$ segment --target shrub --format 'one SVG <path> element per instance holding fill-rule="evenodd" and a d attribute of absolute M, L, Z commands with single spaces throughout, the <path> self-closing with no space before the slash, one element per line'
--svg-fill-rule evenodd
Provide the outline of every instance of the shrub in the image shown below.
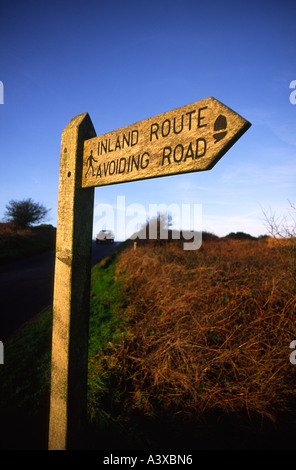
<path fill-rule="evenodd" d="M 21 201 L 11 200 L 6 206 L 5 219 L 10 222 L 22 228 L 25 228 L 33 224 L 44 220 L 47 215 L 49 210 L 45 208 L 42 204 L 36 203 L 30 198 Z"/>

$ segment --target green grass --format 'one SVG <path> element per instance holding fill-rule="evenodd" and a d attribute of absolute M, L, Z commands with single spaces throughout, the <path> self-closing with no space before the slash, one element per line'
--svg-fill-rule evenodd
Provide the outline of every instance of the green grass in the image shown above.
<path fill-rule="evenodd" d="M 47 309 L 25 325 L 4 344 L 4 364 L 0 366 L 0 382 L 1 386 L 0 399 L 0 414 L 1 430 L 0 449 L 13 449 L 42 448 L 45 444 L 47 437 L 50 372 L 51 334 L 52 310 Z"/>
<path fill-rule="evenodd" d="M 124 251 L 118 264 L 118 255 L 130 243 L 125 243 L 114 249 L 111 255 L 92 269 L 90 307 L 88 400 L 88 427 L 81 449 L 192 449 L 241 448 L 252 444 L 256 448 L 273 448 L 281 436 L 283 448 L 293 439 L 292 429 L 284 422 L 281 433 L 264 421 L 254 421 L 253 431 L 249 427 L 249 416 L 235 413 L 224 413 L 222 409 L 203 417 L 201 421 L 191 420 L 180 406 L 173 410 L 167 408 L 168 394 L 157 392 L 157 384 L 153 384 L 145 372 L 138 381 L 136 371 L 144 360 L 144 368 L 150 363 L 147 359 L 152 350 L 149 341 L 154 338 L 162 346 L 169 344 L 159 340 L 162 329 L 167 323 L 156 327 L 150 319 L 164 318 L 161 313 L 152 317 L 148 315 L 152 301 L 165 308 L 161 302 L 169 287 L 176 287 L 177 283 L 171 282 L 163 287 L 160 282 L 164 275 L 153 261 L 157 258 L 162 265 L 166 263 L 166 273 L 177 277 L 181 290 L 172 303 L 167 301 L 167 306 L 174 305 L 175 311 L 170 316 L 172 322 L 176 321 L 178 312 L 178 299 L 182 300 L 182 293 L 192 279 L 187 277 L 190 269 L 197 273 L 196 266 L 200 266 L 199 275 L 205 277 L 203 282 L 198 282 L 193 292 L 199 294 L 206 280 L 224 283 L 222 275 L 225 267 L 228 278 L 238 280 L 244 266 L 233 273 L 217 248 L 207 247 L 210 267 L 213 263 L 212 253 L 221 258 L 224 268 L 217 270 L 215 279 L 212 271 L 203 270 L 204 266 L 200 259 L 203 252 L 195 254 L 195 263 L 183 253 L 157 247 L 156 253 L 130 250 Z M 25 325 L 4 344 L 4 365 L 0 365 L 0 449 L 47 449 L 49 408 L 52 311 L 47 309 Z M 206 336 L 211 348 L 215 348 L 217 357 L 221 340 L 215 316 L 213 326 Z M 217 308 L 224 310 L 229 308 L 231 296 L 223 284 L 216 298 Z M 246 292 L 249 297 L 239 304 L 245 308 L 242 313 L 238 310 L 237 323 L 249 313 L 245 310 L 254 296 L 253 284 Z M 141 284 L 140 278 L 149 268 L 153 269 L 148 281 Z M 143 271 L 131 262 L 134 257 L 141 267 L 146 256 L 148 260 Z M 157 291 L 161 298 L 160 302 L 151 290 L 152 281 L 156 283 Z M 182 270 L 171 269 L 173 264 L 184 259 Z M 147 322 L 147 331 L 139 329 L 141 318 Z M 128 286 L 126 270 L 135 277 Z M 188 338 L 191 332 L 189 328 L 183 332 Z M 182 271 L 186 281 L 183 287 L 181 275 Z M 251 279 L 257 273 L 253 272 L 246 277 Z M 175 372 L 176 364 L 167 377 Z M 159 359 L 159 352 L 151 358 Z M 223 380 L 227 381 L 228 375 L 224 373 Z M 179 394 L 180 387 L 176 386 L 175 391 Z M 145 307 L 145 295 L 149 306 Z"/>
<path fill-rule="evenodd" d="M 47 449 L 50 385 L 51 351 L 52 309 L 49 308 L 27 323 L 4 344 L 4 364 L 0 366 L 0 449 Z M 89 370 L 89 411 L 90 417 L 98 417 L 97 389 L 106 391 L 109 378 L 106 373 L 99 376 L 96 364 L 96 356 L 105 348 L 117 343 L 123 331 L 123 319 L 114 314 L 125 303 L 120 287 L 120 281 L 114 280 L 114 268 L 117 255 L 124 247 L 124 243 L 109 256 L 92 270 L 92 277 L 90 307 Z M 108 412 L 100 409 L 99 416 L 108 417 Z"/>

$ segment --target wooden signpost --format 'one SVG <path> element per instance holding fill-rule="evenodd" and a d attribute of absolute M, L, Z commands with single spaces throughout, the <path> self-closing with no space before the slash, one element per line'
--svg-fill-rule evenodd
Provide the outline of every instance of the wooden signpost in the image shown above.
<path fill-rule="evenodd" d="M 226 152 L 250 126 L 250 123 L 226 106 L 214 98 L 210 97 L 195 103 L 182 107 L 88 140 L 84 143 L 82 187 L 88 187 L 105 185 L 178 174 L 211 169 Z"/>
<path fill-rule="evenodd" d="M 211 169 L 224 154 L 252 124 L 214 98 L 210 97 L 192 104 L 159 115 L 97 137 L 88 113 L 74 117 L 62 133 L 55 269 L 53 313 L 51 384 L 49 432 L 49 450 L 79 448 L 79 441 L 86 419 L 88 351 L 88 327 L 89 307 L 94 187 L 112 184 Z"/>

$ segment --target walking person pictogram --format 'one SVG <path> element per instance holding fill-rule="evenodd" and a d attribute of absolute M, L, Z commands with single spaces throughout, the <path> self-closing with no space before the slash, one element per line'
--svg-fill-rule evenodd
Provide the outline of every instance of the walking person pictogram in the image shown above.
<path fill-rule="evenodd" d="M 91 149 L 91 153 L 87 160 L 88 167 L 86 173 L 85 172 L 85 177 L 86 177 L 90 169 L 92 170 L 92 176 L 95 176 L 93 165 L 93 162 L 97 162 L 93 156 L 93 152 Z"/>

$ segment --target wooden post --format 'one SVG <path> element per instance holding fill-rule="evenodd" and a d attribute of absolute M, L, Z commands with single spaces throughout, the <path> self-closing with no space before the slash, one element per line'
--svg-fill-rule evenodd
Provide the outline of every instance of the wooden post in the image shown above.
<path fill-rule="evenodd" d="M 86 416 L 87 394 L 88 341 L 92 232 L 94 193 L 94 188 L 81 188 L 84 140 L 97 136 L 88 113 L 84 113 L 73 118 L 62 133 L 60 169 L 55 271 L 53 310 L 52 354 L 50 412 L 48 446 L 50 450 L 63 450 L 77 447 Z"/>

